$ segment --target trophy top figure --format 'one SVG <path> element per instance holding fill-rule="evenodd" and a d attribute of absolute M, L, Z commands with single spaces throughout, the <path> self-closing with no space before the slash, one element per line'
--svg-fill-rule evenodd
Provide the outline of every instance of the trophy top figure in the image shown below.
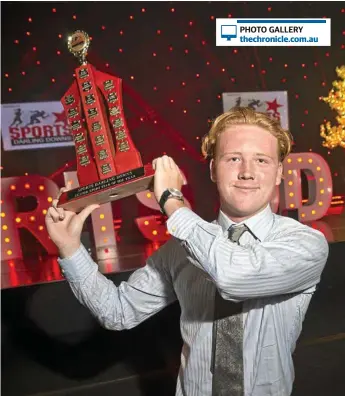
<path fill-rule="evenodd" d="M 76 57 L 77 57 L 82 66 L 87 64 L 86 57 L 88 53 L 88 49 L 90 45 L 90 40 L 91 42 L 89 35 L 85 32 L 81 30 L 78 30 L 72 34 L 68 37 L 67 43 L 69 51 Z"/>

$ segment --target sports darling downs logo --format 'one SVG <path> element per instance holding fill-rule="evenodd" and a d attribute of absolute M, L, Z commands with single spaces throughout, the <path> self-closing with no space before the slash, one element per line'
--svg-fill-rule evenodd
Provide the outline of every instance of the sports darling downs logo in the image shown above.
<path fill-rule="evenodd" d="M 65 114 L 59 102 L 42 102 L 38 103 L 28 103 L 8 104 L 2 105 L 2 132 L 5 150 L 17 150 L 73 145 L 73 137 L 69 128 Z"/>

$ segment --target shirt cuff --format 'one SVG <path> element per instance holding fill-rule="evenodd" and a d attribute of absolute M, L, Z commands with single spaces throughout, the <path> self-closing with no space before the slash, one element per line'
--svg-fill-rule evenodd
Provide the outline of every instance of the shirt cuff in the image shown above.
<path fill-rule="evenodd" d="M 176 238 L 184 241 L 188 238 L 190 234 L 195 228 L 198 223 L 205 221 L 186 206 L 177 210 L 171 215 L 167 221 L 167 228 L 169 233 Z"/>
<path fill-rule="evenodd" d="M 69 281 L 74 282 L 78 282 L 84 279 L 93 271 L 98 268 L 97 264 L 95 263 L 90 255 L 82 244 L 78 249 L 72 256 L 62 259 L 58 257 L 58 262 L 61 268 L 61 271 L 64 277 Z"/>

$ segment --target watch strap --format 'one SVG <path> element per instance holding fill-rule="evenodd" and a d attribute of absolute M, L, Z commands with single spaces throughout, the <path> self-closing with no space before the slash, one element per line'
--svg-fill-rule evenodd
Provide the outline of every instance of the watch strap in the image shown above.
<path fill-rule="evenodd" d="M 170 198 L 174 198 L 179 200 L 183 202 L 183 197 L 179 198 L 179 197 L 173 194 L 168 189 L 164 191 L 160 199 L 159 203 L 160 209 L 162 214 L 166 215 L 164 208 L 166 201 Z"/>
<path fill-rule="evenodd" d="M 159 204 L 162 214 L 166 215 L 165 211 L 164 210 L 164 206 L 168 198 L 171 194 L 169 190 L 167 190 L 169 189 L 165 190 L 161 196 L 159 203 Z"/>

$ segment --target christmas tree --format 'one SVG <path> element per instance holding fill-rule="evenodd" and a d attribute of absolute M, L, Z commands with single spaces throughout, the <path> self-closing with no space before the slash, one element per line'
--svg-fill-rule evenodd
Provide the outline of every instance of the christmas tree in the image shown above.
<path fill-rule="evenodd" d="M 338 146 L 345 148 L 345 65 L 335 69 L 340 80 L 341 81 L 334 81 L 332 84 L 334 88 L 332 88 L 327 97 L 320 98 L 327 103 L 328 103 L 331 109 L 335 110 L 338 114 L 336 118 L 338 125 L 332 126 L 329 121 L 324 124 L 326 125 L 321 125 L 320 130 L 321 131 L 320 136 L 324 138 L 322 145 L 325 147 L 332 149 Z"/>

